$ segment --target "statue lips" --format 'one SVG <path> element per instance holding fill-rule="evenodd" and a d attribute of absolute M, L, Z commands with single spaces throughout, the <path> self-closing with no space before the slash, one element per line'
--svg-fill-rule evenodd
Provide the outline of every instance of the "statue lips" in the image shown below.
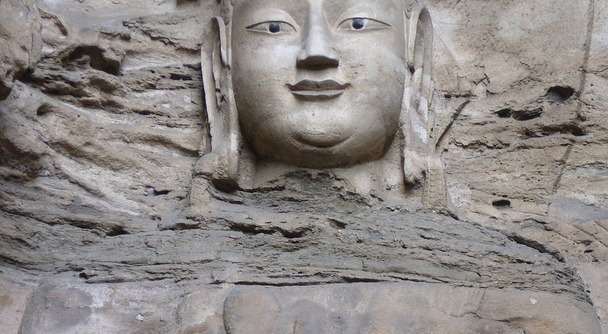
<path fill-rule="evenodd" d="M 350 83 L 342 84 L 334 80 L 329 79 L 329 80 L 318 81 L 308 80 L 302 80 L 294 85 L 286 84 L 294 96 L 305 100 L 322 100 L 334 98 L 342 95 L 345 89 L 351 87 Z"/>

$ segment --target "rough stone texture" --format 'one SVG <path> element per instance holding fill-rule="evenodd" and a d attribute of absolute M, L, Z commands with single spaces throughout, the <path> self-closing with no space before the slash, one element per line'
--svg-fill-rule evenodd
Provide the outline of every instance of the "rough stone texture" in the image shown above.
<path fill-rule="evenodd" d="M 2 50 L 0 50 L 0 100 L 5 99 L 10 93 L 14 81 L 22 78 L 27 72 L 32 70 L 41 57 L 41 38 L 40 34 L 41 24 L 41 17 L 35 0 L 7 0 L 0 3 L 0 41 L 2 44 Z"/>
<path fill-rule="evenodd" d="M 33 293 L 37 288 L 38 283 L 37 279 L 25 279 L 22 273 L 11 270 L 3 266 L 2 275 L 0 279 L 0 322 L 4 331 L 8 333 L 18 333 L 21 325 L 20 321 L 23 317 L 26 310 L 27 304 Z"/>
<path fill-rule="evenodd" d="M 22 331 L 28 333 L 81 333 L 90 331 L 92 326 L 100 333 L 114 333 L 130 327 L 133 333 L 389 333 L 434 333 L 600 333 L 594 309 L 588 304 L 570 301 L 558 295 L 537 292 L 449 287 L 445 285 L 439 287 L 423 283 L 378 284 L 360 283 L 325 286 L 293 287 L 245 287 L 223 286 L 209 287 L 188 296 L 177 306 L 174 302 L 178 297 L 175 286 L 153 287 L 138 283 L 82 285 L 64 278 L 62 284 L 45 284 L 31 300 L 44 307 L 43 312 L 29 312 L 24 320 Z"/>
<path fill-rule="evenodd" d="M 482 291 L 468 288 L 434 287 L 418 283 L 396 284 L 356 284 L 326 287 L 276 288 L 245 289 L 239 288 L 225 288 L 194 294 L 188 297 L 180 307 L 178 314 L 187 326 L 180 328 L 182 333 L 210 333 L 222 331 L 222 324 L 215 322 L 215 316 L 222 314 L 226 333 L 275 333 L 312 333 L 537 333 L 599 333 L 593 309 L 587 305 L 561 307 L 559 297 L 540 293 L 528 293 L 511 290 L 489 290 Z M 223 310 L 215 307 L 213 300 L 225 300 Z M 569 313 L 571 317 L 559 319 L 557 314 Z M 217 294 L 229 295 L 218 299 Z"/>
<path fill-rule="evenodd" d="M 432 213 L 406 212 L 399 203 L 369 202 L 355 195 L 344 182 L 327 173 L 305 172 L 293 175 L 283 187 L 233 194 L 214 193 L 214 204 L 200 212 L 190 212 L 187 207 L 192 171 L 208 138 L 204 116 L 199 54 L 201 29 L 210 15 L 214 1 L 148 1 L 0 0 L 0 313 L 4 333 L 92 333 L 129 332 L 242 333 L 243 319 L 256 318 L 258 324 L 284 330 L 289 323 L 304 334 L 334 324 L 343 332 L 392 333 L 406 327 L 417 333 L 569 333 L 591 333 L 608 330 L 606 274 L 608 249 L 608 127 L 608 4 L 604 1 L 535 0 L 531 1 L 427 0 L 436 28 L 436 126 L 433 135 L 446 167 L 449 192 L 458 210 L 459 220 Z M 263 302 L 282 319 L 276 324 L 262 321 L 255 304 Z M 489 295 L 470 312 L 456 300 L 477 299 Z"/>
<path fill-rule="evenodd" d="M 601 320 L 601 325 L 605 332 L 608 325 L 608 310 L 607 306 L 608 304 L 606 290 L 608 287 L 608 267 L 604 264 L 600 265 L 593 263 L 595 264 L 583 264 L 579 270 L 581 276 L 589 286 L 590 291 L 597 313 Z"/>

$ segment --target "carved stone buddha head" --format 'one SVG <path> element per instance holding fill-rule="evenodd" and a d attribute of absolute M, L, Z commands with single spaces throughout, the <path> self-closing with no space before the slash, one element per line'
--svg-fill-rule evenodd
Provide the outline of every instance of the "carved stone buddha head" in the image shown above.
<path fill-rule="evenodd" d="M 218 6 L 219 13 L 211 23 L 203 39 L 202 52 L 202 69 L 211 142 L 198 164 L 197 172 L 220 189 L 239 189 L 255 178 L 259 166 L 273 164 L 303 168 L 340 170 L 347 174 L 350 168 L 359 180 L 365 170 L 380 169 L 379 177 L 393 180 L 384 183 L 420 183 L 434 166 L 441 169 L 428 147 L 429 119 L 428 107 L 432 93 L 431 67 L 432 25 L 427 10 L 412 1 L 382 0 L 221 0 Z"/>
<path fill-rule="evenodd" d="M 261 159 L 273 160 L 304 167 L 320 168 L 348 166 L 381 158 L 389 148 L 398 129 L 403 99 L 405 83 L 410 74 L 406 67 L 403 6 L 392 0 L 361 1 L 283 0 L 239 0 L 234 3 L 232 31 L 232 70 L 234 94 L 241 129 L 245 139 Z"/>

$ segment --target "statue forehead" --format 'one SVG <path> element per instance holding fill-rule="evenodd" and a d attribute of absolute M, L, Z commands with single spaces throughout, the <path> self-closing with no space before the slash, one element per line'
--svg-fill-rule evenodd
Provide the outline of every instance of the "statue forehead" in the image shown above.
<path fill-rule="evenodd" d="M 398 8 L 403 8 L 404 4 L 404 0 L 228 0 L 234 6 L 244 3 L 249 3 L 255 6 L 262 6 L 266 7 L 271 6 L 282 5 L 286 6 L 304 3 L 320 2 L 324 5 L 340 4 L 344 7 L 350 7 L 360 5 L 366 5 L 395 6 Z"/>

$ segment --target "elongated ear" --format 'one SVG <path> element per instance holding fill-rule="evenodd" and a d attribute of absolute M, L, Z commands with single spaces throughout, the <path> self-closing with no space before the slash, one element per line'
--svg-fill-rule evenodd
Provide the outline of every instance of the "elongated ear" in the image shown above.
<path fill-rule="evenodd" d="M 433 120 L 430 110 L 433 93 L 432 66 L 433 48 L 433 27 L 430 15 L 427 9 L 419 4 L 415 4 L 410 11 L 406 27 L 407 39 L 407 64 L 411 74 L 411 79 L 409 83 L 409 91 L 407 95 L 408 105 L 408 111 L 407 115 L 409 119 L 406 122 L 410 123 L 410 131 L 407 145 L 412 149 L 423 151 L 430 149 L 428 144 L 430 131 L 430 124 Z"/>
<path fill-rule="evenodd" d="M 435 119 L 431 106 L 434 91 L 432 74 L 433 48 L 433 26 L 430 14 L 424 6 L 416 3 L 409 9 L 406 22 L 407 65 L 411 74 L 409 85 L 406 90 L 404 103 L 407 111 L 403 113 L 402 121 L 404 128 L 405 145 L 403 155 L 403 163 L 405 182 L 413 186 L 419 184 L 423 186 L 423 205 L 425 209 L 442 211 L 453 214 L 454 210 L 447 195 L 444 166 L 442 162 L 430 140 L 430 136 Z"/>
<path fill-rule="evenodd" d="M 200 175 L 212 182 L 215 187 L 224 190 L 232 190 L 238 188 L 238 171 L 239 159 L 242 141 L 232 86 L 231 63 L 231 24 L 226 22 L 220 15 L 210 21 L 203 39 L 201 53 L 201 66 L 210 143 L 201 148 L 202 157 L 197 164 L 194 175 Z M 223 11 L 231 10 L 229 5 L 221 4 Z M 227 12 L 227 17 L 232 16 Z"/>

